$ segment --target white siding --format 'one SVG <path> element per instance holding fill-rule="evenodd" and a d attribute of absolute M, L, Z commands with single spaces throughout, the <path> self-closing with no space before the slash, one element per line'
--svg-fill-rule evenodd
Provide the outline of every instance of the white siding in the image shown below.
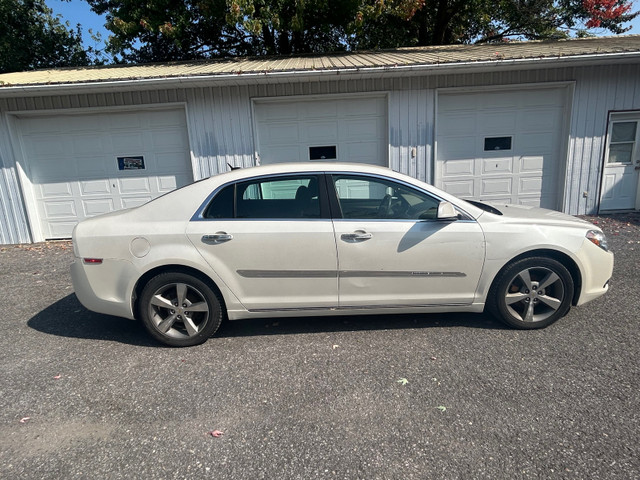
<path fill-rule="evenodd" d="M 436 88 L 546 83 L 564 81 L 575 81 L 568 147 L 564 211 L 573 214 L 593 213 L 597 209 L 607 117 L 610 110 L 640 110 L 640 64 L 580 67 L 466 74 L 364 79 L 346 79 L 338 77 L 323 82 L 304 80 L 298 83 L 264 84 L 242 87 L 210 87 L 193 89 L 148 91 L 25 98 L 0 99 L 0 242 L 6 243 L 30 241 L 28 225 L 18 182 L 5 112 L 32 110 L 77 109 L 185 102 L 187 106 L 187 120 L 195 180 L 227 170 L 227 164 L 249 166 L 254 164 L 254 154 L 251 99 L 258 97 L 337 94 L 368 92 L 384 92 L 388 94 L 388 109 L 389 163 L 392 168 L 427 181 L 432 182 L 433 162 L 434 101 Z"/>

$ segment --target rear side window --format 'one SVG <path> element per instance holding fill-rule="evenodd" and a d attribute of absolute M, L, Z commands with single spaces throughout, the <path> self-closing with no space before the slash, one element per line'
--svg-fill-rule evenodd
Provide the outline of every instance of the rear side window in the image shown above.
<path fill-rule="evenodd" d="M 205 211 L 204 217 L 212 219 L 221 218 L 254 219 L 290 219 L 323 218 L 319 190 L 319 178 L 315 175 L 268 178 L 238 183 L 226 187 L 215 196 Z"/>

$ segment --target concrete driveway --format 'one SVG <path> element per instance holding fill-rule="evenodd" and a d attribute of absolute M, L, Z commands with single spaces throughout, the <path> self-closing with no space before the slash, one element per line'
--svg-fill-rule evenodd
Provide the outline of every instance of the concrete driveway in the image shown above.
<path fill-rule="evenodd" d="M 593 218 L 606 230 L 617 259 L 611 291 L 604 297 L 576 310 L 544 331 L 514 331 L 484 315 L 417 315 L 245 321 L 225 324 L 217 336 L 200 346 L 187 349 L 164 349 L 151 341 L 139 323 L 87 312 L 75 299 L 67 270 L 72 257 L 68 243 L 0 247 L 0 300 L 3 314 L 0 341 L 0 478 L 289 479 L 337 478 L 341 479 L 640 478 L 640 293 L 640 215 Z"/>

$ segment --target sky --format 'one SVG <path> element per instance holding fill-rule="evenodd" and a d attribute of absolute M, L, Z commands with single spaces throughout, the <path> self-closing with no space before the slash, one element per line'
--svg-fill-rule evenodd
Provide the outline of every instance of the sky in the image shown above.
<path fill-rule="evenodd" d="M 91 29 L 95 32 L 99 32 L 102 36 L 103 40 L 107 39 L 109 32 L 104 27 L 105 20 L 103 16 L 99 16 L 91 11 L 89 6 L 85 1 L 81 0 L 62 1 L 60 0 L 45 0 L 45 3 L 53 10 L 54 14 L 60 14 L 64 20 L 69 22 L 72 27 L 79 23 L 82 27 L 83 39 L 86 47 L 93 46 L 101 49 L 101 45 L 95 45 L 90 36 L 87 30 Z M 640 34 L 640 15 L 631 23 L 632 29 L 626 34 Z M 633 10 L 640 10 L 640 0 L 635 0 Z M 608 35 L 611 33 L 593 31 L 597 35 Z"/>

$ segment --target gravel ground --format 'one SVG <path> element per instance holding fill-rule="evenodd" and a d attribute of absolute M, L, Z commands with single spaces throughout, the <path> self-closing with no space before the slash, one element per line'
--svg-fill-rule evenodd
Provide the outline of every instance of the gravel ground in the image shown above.
<path fill-rule="evenodd" d="M 139 323 L 87 312 L 74 297 L 68 271 L 72 256 L 68 242 L 0 247 L 0 296 L 4 313 L 0 349 L 3 377 L 0 386 L 0 478 L 110 478 L 338 479 L 640 478 L 640 336 L 638 329 L 640 298 L 640 214 L 586 217 L 604 229 L 617 258 L 611 292 L 542 331 L 509 330 L 488 316 L 467 314 L 346 317 L 241 321 L 224 324 L 219 334 L 203 345 L 187 349 L 162 348 L 150 340 Z"/>

